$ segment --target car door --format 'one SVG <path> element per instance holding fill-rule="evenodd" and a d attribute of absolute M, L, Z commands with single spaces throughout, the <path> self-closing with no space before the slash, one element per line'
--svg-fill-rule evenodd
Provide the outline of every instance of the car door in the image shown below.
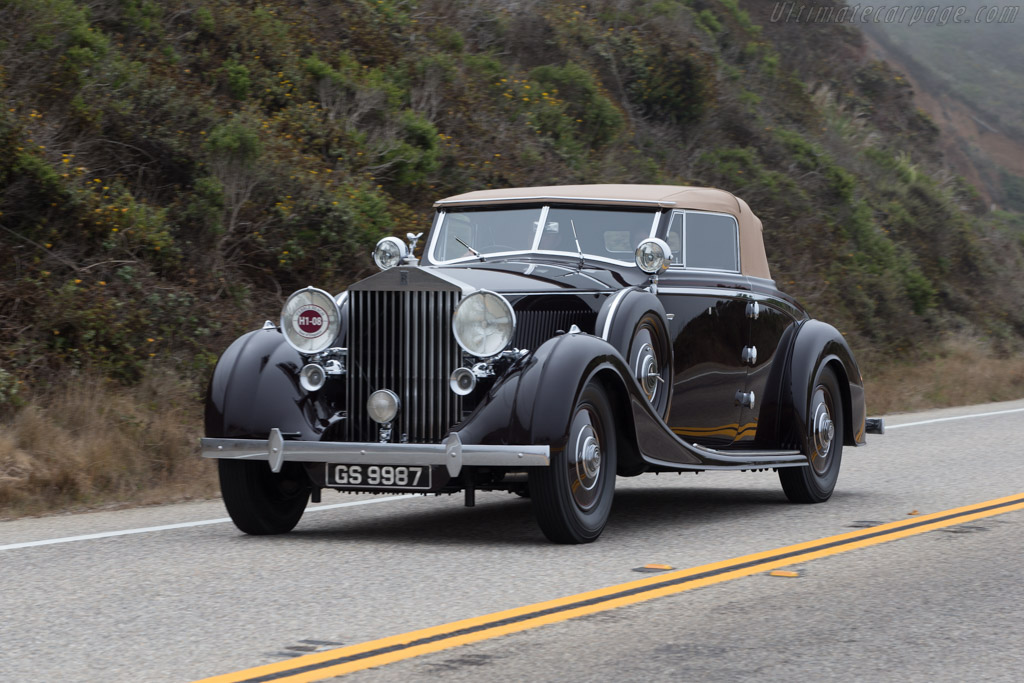
<path fill-rule="evenodd" d="M 741 407 L 737 402 L 737 394 L 746 388 L 747 370 L 742 354 L 750 336 L 746 314 L 746 281 L 739 273 L 735 220 L 726 215 L 677 211 L 672 214 L 666 238 L 673 251 L 673 264 L 660 279 L 659 296 L 669 316 L 675 363 L 672 406 L 668 421 L 673 431 L 690 442 L 713 447 L 724 447 L 734 442 L 740 430 Z M 724 250 L 729 254 L 708 253 Z"/>

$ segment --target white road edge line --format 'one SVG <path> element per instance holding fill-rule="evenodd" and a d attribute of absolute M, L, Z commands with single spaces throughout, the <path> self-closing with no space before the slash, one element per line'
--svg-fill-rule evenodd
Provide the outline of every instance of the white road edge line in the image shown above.
<path fill-rule="evenodd" d="M 0 551 L 97 539 L 202 526 L 225 523 L 232 521 L 229 517 L 148 527 L 95 533 L 76 536 L 0 545 Z M 306 509 L 306 513 L 340 508 L 388 502 L 418 497 L 420 494 L 405 494 L 407 495 L 392 496 L 311 507 Z"/>
<path fill-rule="evenodd" d="M 69 537 L 0 545 L 0 551 L 113 537 L 210 525 L 231 522 L 230 518 L 218 518 L 207 520 L 97 533 Z M 886 431 L 903 428 L 972 418 L 976 418 L 1024 412 L 1024 408 L 948 417 L 886 426 Z M 307 508 L 307 512 L 311 512 L 378 503 L 395 501 L 418 497 L 418 493 L 342 503 Z"/>
<path fill-rule="evenodd" d="M 1024 408 L 1018 408 L 999 411 L 947 417 L 894 425 L 886 425 L 885 430 L 887 432 L 894 429 L 959 420 L 974 418 L 986 417 L 1013 413 L 1024 412 Z"/>

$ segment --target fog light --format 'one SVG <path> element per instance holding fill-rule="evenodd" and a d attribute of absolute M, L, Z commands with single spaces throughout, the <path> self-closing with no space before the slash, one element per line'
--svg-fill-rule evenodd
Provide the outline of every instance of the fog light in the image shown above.
<path fill-rule="evenodd" d="M 469 368 L 461 367 L 455 370 L 451 375 L 449 384 L 451 389 L 456 395 L 463 396 L 467 395 L 473 391 L 476 385 L 477 379 L 475 374 Z"/>
<path fill-rule="evenodd" d="M 301 369 L 299 377 L 301 386 L 307 391 L 312 392 L 317 391 L 323 387 L 326 381 L 327 376 L 324 368 L 317 364 L 307 364 Z"/>
<path fill-rule="evenodd" d="M 367 411 L 372 420 L 380 424 L 390 423 L 396 417 L 400 404 L 399 397 L 392 391 L 384 389 L 373 392 L 367 400 Z"/>

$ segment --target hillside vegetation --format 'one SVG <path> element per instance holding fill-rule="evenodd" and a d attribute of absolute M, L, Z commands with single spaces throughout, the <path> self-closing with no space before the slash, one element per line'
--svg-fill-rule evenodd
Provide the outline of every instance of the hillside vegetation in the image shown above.
<path fill-rule="evenodd" d="M 730 0 L 448 0 L 226 1 L 216 0 L 8 0 L 0 6 L 0 93 L 0 414 L 0 505 L 19 510 L 189 494 L 180 482 L 200 476 L 208 492 L 209 473 L 193 465 L 202 391 L 217 356 L 236 335 L 274 317 L 290 290 L 311 283 L 334 291 L 373 271 L 368 253 L 379 236 L 426 228 L 433 199 L 484 187 L 601 182 L 692 184 L 722 187 L 744 197 L 764 221 L 768 257 L 779 285 L 847 334 L 868 377 L 884 358 L 925 364 L 951 336 L 996 355 L 1019 351 L 1024 334 L 1024 222 L 1018 213 L 988 213 L 972 188 L 943 168 L 933 121 L 916 109 L 903 76 L 865 57 L 863 36 L 850 25 L 771 23 L 771 3 Z M 1024 392 L 1024 371 L 999 387 Z"/>

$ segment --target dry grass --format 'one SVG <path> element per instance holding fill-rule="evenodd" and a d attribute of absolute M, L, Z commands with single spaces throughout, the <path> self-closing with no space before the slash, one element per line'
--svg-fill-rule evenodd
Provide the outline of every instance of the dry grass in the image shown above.
<path fill-rule="evenodd" d="M 137 386 L 126 388 L 94 376 L 77 377 L 50 394 L 32 397 L 25 406 L 5 419 L 0 427 L 0 518 L 114 504 L 143 504 L 213 496 L 216 492 L 215 470 L 198 456 L 198 441 L 202 427 L 202 408 L 193 388 L 167 371 L 154 370 Z"/>
<path fill-rule="evenodd" d="M 0 423 L 0 518 L 118 505 L 148 504 L 212 497 L 218 493 L 214 466 L 198 456 L 198 441 L 202 428 L 202 406 L 194 388 L 168 371 L 154 370 L 136 387 L 127 388 L 93 376 L 75 378 L 58 391 L 29 399 L 28 404 Z M 863 362 L 870 415 L 879 415 L 1024 397 L 1024 355 L 999 355 L 972 338 L 947 340 L 925 360 L 880 366 L 876 363 Z"/>
<path fill-rule="evenodd" d="M 862 364 L 865 381 L 869 415 L 882 415 L 961 405 L 967 405 L 1024 398 L 1024 353 L 997 353 L 984 343 L 974 338 L 948 338 L 929 356 L 917 361 L 905 361 L 872 368 L 866 363 Z"/>

